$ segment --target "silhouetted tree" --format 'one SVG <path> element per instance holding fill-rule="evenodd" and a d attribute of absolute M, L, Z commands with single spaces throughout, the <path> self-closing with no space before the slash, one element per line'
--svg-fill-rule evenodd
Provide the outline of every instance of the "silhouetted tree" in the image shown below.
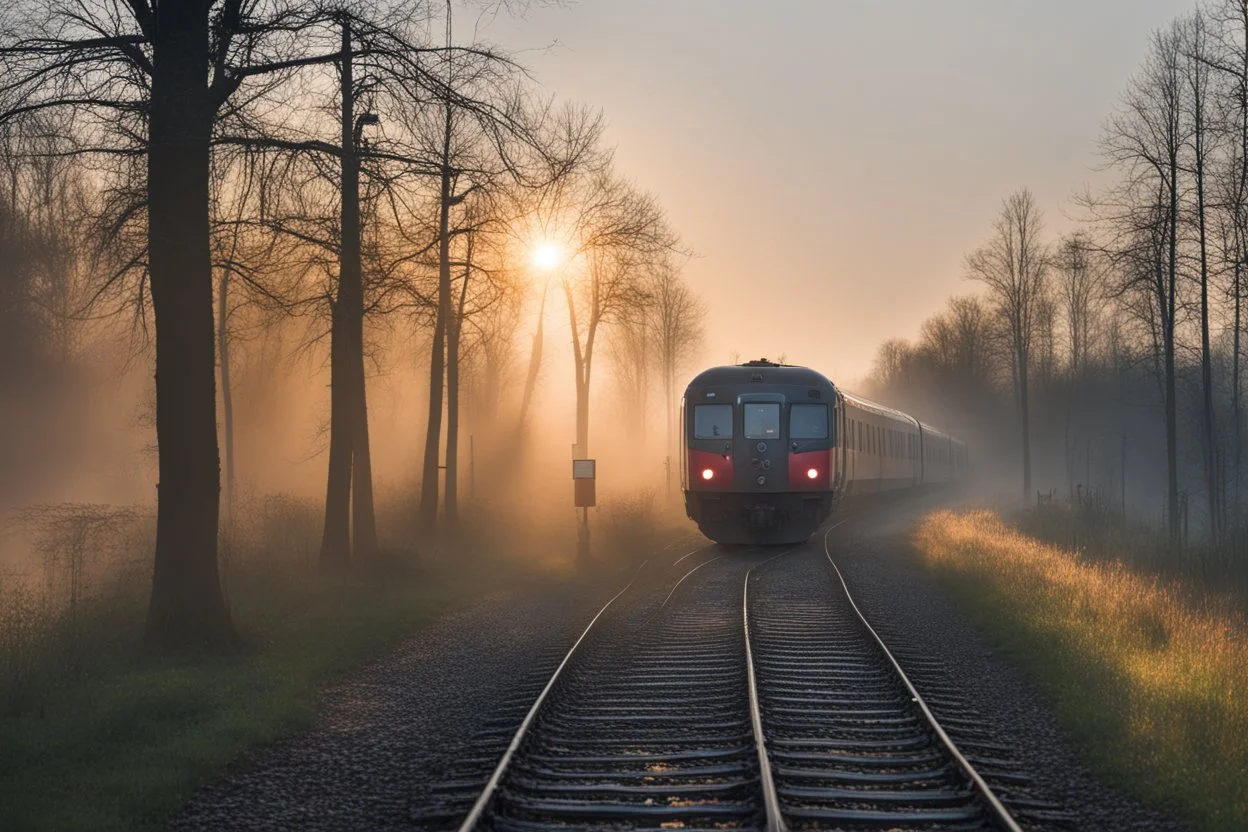
<path fill-rule="evenodd" d="M 148 0 L 19 3 L 10 6 L 0 45 L 0 122 L 55 108 L 70 113 L 82 151 L 146 158 L 142 203 L 122 220 L 147 221 L 147 240 L 141 263 L 148 273 L 156 332 L 156 425 L 160 451 L 156 556 L 146 638 L 152 645 L 203 646 L 232 641 L 232 627 L 221 592 L 216 552 L 220 479 L 216 428 L 212 256 L 210 244 L 210 157 L 219 120 L 247 121 L 246 106 L 267 102 L 300 67 L 332 61 L 337 51 L 319 38 L 341 15 L 332 4 L 307 4 L 290 0 L 213 0 L 155 5 Z M 375 6 L 356 3 L 349 9 L 357 18 Z"/>
<path fill-rule="evenodd" d="M 967 258 L 968 277 L 986 284 L 1007 324 L 1016 374 L 1021 420 L 1023 494 L 1029 497 L 1032 488 L 1030 435 L 1029 378 L 1033 348 L 1044 312 L 1048 255 L 1046 246 L 1042 239 L 1043 227 L 1042 217 L 1029 190 L 1023 189 L 1005 199 L 990 242 Z"/>
<path fill-rule="evenodd" d="M 1208 172 L 1214 147 L 1214 135 L 1209 123 L 1212 47 L 1205 16 L 1198 10 L 1181 24 L 1184 94 L 1182 99 L 1189 143 L 1186 160 L 1195 190 L 1194 222 L 1197 236 L 1200 299 L 1202 420 L 1206 483 L 1211 531 L 1216 536 L 1220 531 L 1218 453 L 1214 401 L 1213 359 L 1210 341 L 1210 301 L 1209 294 L 1210 272 L 1206 197 Z"/>
<path fill-rule="evenodd" d="M 1178 486 L 1178 422 L 1175 357 L 1179 285 L 1179 222 L 1183 149 L 1187 142 L 1183 100 L 1182 33 L 1177 25 L 1153 35 L 1146 63 L 1131 82 L 1117 111 L 1109 119 L 1102 140 L 1102 155 L 1123 178 L 1098 200 L 1096 211 L 1124 281 L 1118 292 L 1143 292 L 1140 307 L 1153 332 L 1164 405 L 1167 455 L 1167 511 L 1172 544 L 1178 546 L 1180 530 Z"/>

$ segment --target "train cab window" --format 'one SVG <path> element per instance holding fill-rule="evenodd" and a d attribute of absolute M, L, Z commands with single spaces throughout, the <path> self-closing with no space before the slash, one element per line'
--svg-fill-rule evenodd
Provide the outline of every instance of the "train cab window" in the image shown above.
<path fill-rule="evenodd" d="M 732 438 L 733 434 L 733 406 L 729 404 L 699 404 L 694 406 L 694 439 Z"/>
<path fill-rule="evenodd" d="M 776 403 L 744 403 L 743 411 L 744 436 L 748 439 L 775 439 L 780 437 L 780 405 Z"/>
<path fill-rule="evenodd" d="M 816 440 L 827 439 L 829 435 L 828 413 L 826 404 L 792 404 L 790 414 L 790 423 L 789 438 L 795 440 Z"/>

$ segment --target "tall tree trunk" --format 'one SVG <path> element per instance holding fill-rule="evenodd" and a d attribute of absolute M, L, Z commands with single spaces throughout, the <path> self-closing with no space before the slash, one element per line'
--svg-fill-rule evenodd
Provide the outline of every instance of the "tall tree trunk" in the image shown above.
<path fill-rule="evenodd" d="M 341 571 L 349 561 L 350 538 L 350 503 L 353 432 L 347 428 L 353 421 L 351 409 L 352 397 L 348 381 L 350 370 L 344 342 L 347 338 L 345 316 L 342 303 L 339 298 L 332 304 L 330 388 L 331 401 L 329 451 L 324 521 L 320 555 L 320 567 L 323 572 Z"/>
<path fill-rule="evenodd" d="M 1233 443 L 1234 469 L 1234 507 L 1237 512 L 1239 507 L 1242 452 L 1241 375 L 1240 366 L 1242 314 L 1242 292 L 1243 266 L 1242 262 L 1237 262 L 1234 269 L 1233 284 L 1234 303 L 1233 320 L 1232 395 Z"/>
<path fill-rule="evenodd" d="M 672 490 L 672 467 L 675 463 L 676 452 L 674 438 L 674 427 L 675 419 L 673 411 L 674 385 L 674 373 L 672 369 L 670 358 L 665 358 L 663 372 L 665 403 L 664 401 L 665 423 L 665 484 L 669 498 Z M 671 355 L 670 346 L 666 352 L 667 356 Z"/>
<path fill-rule="evenodd" d="M 1163 328 L 1163 338 L 1165 385 L 1165 409 L 1167 444 L 1167 481 L 1170 541 L 1173 548 L 1177 549 L 1180 543 L 1181 526 L 1179 517 L 1177 443 L 1177 406 L 1175 372 L 1175 319 L 1177 287 L 1178 167 L 1177 155 L 1172 155 L 1169 164 L 1169 234 L 1167 254 L 1168 258 Z"/>
<path fill-rule="evenodd" d="M 573 348 L 574 367 L 576 374 L 576 452 L 579 457 L 588 457 L 589 451 L 588 439 L 589 421 L 589 394 L 593 352 L 597 321 L 592 310 L 586 329 L 585 342 L 582 346 L 571 284 L 564 280 L 563 287 L 568 308 Z"/>
<path fill-rule="evenodd" d="M 450 314 L 450 296 L 451 290 L 449 253 L 450 231 L 449 225 L 452 194 L 452 178 L 450 166 L 450 151 L 453 109 L 449 100 L 445 108 L 445 121 L 442 154 L 439 225 L 439 263 L 438 302 L 431 358 L 429 410 L 422 476 L 422 486 L 420 512 L 423 527 L 431 534 L 436 530 L 439 497 L 438 468 L 442 424 L 443 392 L 445 377 L 445 343 Z"/>
<path fill-rule="evenodd" d="M 360 207 L 360 179 L 359 144 L 363 121 L 356 121 L 351 66 L 351 32 L 349 20 L 343 23 L 343 50 L 347 70 L 344 74 L 343 141 L 342 238 L 340 276 L 348 291 L 345 296 L 348 307 L 351 397 L 352 544 L 353 556 L 360 563 L 369 562 L 376 553 L 377 540 L 367 404 L 364 341 L 364 296 Z"/>
<path fill-rule="evenodd" d="M 576 441 L 578 455 L 583 458 L 588 457 L 589 451 L 588 439 L 589 417 L 588 411 L 589 407 L 589 388 L 588 379 L 583 376 L 583 371 L 578 367 L 578 377 L 576 385 Z"/>
<path fill-rule="evenodd" d="M 1210 345 L 1208 251 L 1205 197 L 1205 149 L 1204 92 L 1200 73 L 1208 71 L 1201 65 L 1196 65 L 1192 71 L 1198 73 L 1192 80 L 1194 128 L 1195 179 L 1197 202 L 1197 220 L 1200 266 L 1201 300 L 1200 304 L 1202 349 L 1201 356 L 1204 444 L 1207 494 L 1211 531 L 1215 538 L 1220 535 L 1220 485 L 1218 473 L 1211 346 Z M 1193 61 L 1199 61 L 1202 57 L 1198 56 Z"/>
<path fill-rule="evenodd" d="M 544 311 L 549 285 L 548 281 L 543 290 L 542 298 L 539 306 L 538 321 L 533 341 L 527 373 L 517 423 L 517 430 L 522 433 L 524 424 L 540 371 L 544 340 Z"/>
<path fill-rule="evenodd" d="M 218 287 L 218 319 L 217 334 L 222 396 L 222 411 L 225 452 L 225 510 L 227 535 L 234 529 L 236 489 L 234 443 L 234 419 L 231 380 L 231 369 L 228 332 L 229 296 L 230 272 L 223 268 Z"/>
<path fill-rule="evenodd" d="M 325 515 L 320 558 L 321 570 L 327 572 L 344 571 L 350 560 L 350 524 L 353 451 L 357 441 L 357 374 L 362 371 L 355 360 L 358 319 L 362 312 L 362 289 L 360 283 L 358 161 L 355 156 L 354 95 L 351 29 L 345 20 L 342 26 L 342 58 L 340 76 L 341 114 L 341 194 L 340 211 L 341 229 L 339 274 L 336 298 L 333 303 L 331 329 L 331 398 L 330 443 Z"/>
<path fill-rule="evenodd" d="M 470 232 L 467 237 L 464 274 L 457 306 L 449 321 L 447 355 L 447 421 L 445 503 L 445 515 L 449 526 L 453 528 L 457 522 L 458 502 L 458 458 L 460 366 L 460 338 L 468 288 L 471 276 L 473 255 L 473 237 Z"/>
<path fill-rule="evenodd" d="M 1020 395 L 1023 471 L 1023 481 L 1024 501 L 1029 503 L 1032 493 L 1032 478 L 1030 436 L 1029 390 L 1028 366 L 1028 356 L 1025 350 L 1020 352 L 1018 356 Z"/>
<path fill-rule="evenodd" d="M 354 557 L 361 563 L 368 562 L 376 553 L 378 544 L 371 464 L 371 454 L 367 407 L 366 386 L 362 347 L 356 377 L 354 401 L 355 407 L 355 434 L 352 471 L 352 539 Z"/>
<path fill-rule="evenodd" d="M 154 28 L 152 85 L 149 109 L 148 204 L 148 239 L 151 288 L 156 327 L 155 381 L 159 479 L 155 559 L 145 638 L 149 645 L 175 648 L 217 646 L 233 642 L 233 630 L 221 587 L 217 558 L 220 464 L 217 440 L 212 272 L 210 246 L 209 203 L 210 139 L 214 112 L 207 81 L 209 30 L 207 6 L 199 3 L 174 3 L 162 8 Z"/>

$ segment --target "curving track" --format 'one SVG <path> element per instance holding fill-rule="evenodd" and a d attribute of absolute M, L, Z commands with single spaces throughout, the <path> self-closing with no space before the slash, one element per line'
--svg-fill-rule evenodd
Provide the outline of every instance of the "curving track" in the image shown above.
<path fill-rule="evenodd" d="M 682 558 L 654 579 L 634 581 L 599 612 L 539 695 L 458 827 L 462 830 L 613 829 L 1019 829 L 1000 802 L 950 740 L 853 603 L 831 560 L 815 543 L 792 553 L 699 551 Z"/>

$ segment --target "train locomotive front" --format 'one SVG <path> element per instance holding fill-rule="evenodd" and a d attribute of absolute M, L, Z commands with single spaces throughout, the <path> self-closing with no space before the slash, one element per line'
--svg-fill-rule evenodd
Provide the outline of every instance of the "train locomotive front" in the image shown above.
<path fill-rule="evenodd" d="M 843 461 L 839 460 L 835 438 L 838 392 L 828 379 L 813 370 L 758 361 L 743 365 L 711 368 L 696 376 L 686 390 L 683 405 L 684 450 L 681 473 L 687 512 L 706 536 L 720 543 L 767 544 L 797 543 L 806 540 L 832 511 L 841 481 Z"/>

